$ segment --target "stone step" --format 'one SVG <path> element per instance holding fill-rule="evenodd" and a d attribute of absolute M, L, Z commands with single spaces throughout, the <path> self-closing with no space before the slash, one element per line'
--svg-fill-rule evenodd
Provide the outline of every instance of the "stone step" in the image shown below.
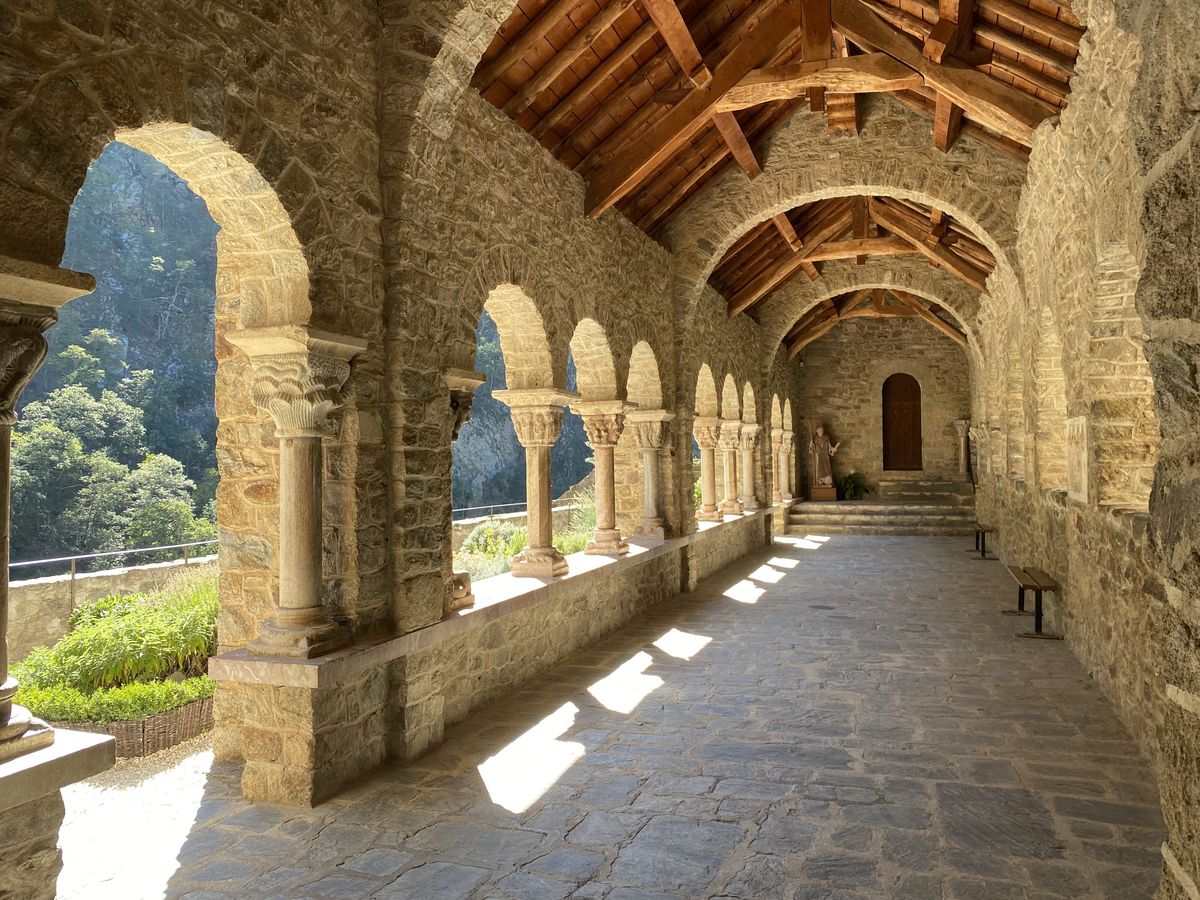
<path fill-rule="evenodd" d="M 886 517 L 900 515 L 953 515 L 974 516 L 974 502 L 960 505 L 941 503 L 916 502 L 856 501 L 828 502 L 806 502 L 793 503 L 789 510 L 789 515 L 801 514 L 806 515 L 854 515 Z"/>
<path fill-rule="evenodd" d="M 973 501 L 974 491 L 970 482 L 962 481 L 927 480 L 881 480 L 876 489 L 875 496 L 881 500 L 890 501 L 924 501 L 960 504 Z"/>
<path fill-rule="evenodd" d="M 859 525 L 802 525 L 788 523 L 786 530 L 786 534 L 803 536 L 809 534 L 834 535 L 844 534 L 861 535 L 919 535 L 942 536 L 973 535 L 973 525 L 898 525 L 881 524 Z"/>

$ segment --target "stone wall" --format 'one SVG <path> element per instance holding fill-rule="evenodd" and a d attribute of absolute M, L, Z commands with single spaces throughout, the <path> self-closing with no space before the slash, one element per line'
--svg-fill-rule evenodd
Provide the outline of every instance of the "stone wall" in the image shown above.
<path fill-rule="evenodd" d="M 53 900 L 56 894 L 55 885 L 62 866 L 62 854 L 58 847 L 58 832 L 66 813 L 60 791 L 55 790 L 45 796 L 6 810 L 0 816 L 0 853 L 6 861 L 0 868 L 0 897 L 24 900 Z"/>
<path fill-rule="evenodd" d="M 864 474 L 873 488 L 884 475 L 882 453 L 882 386 L 890 375 L 903 372 L 914 376 L 921 386 L 922 448 L 923 477 L 934 479 L 958 479 L 958 440 L 953 420 L 969 417 L 970 403 L 967 357 L 963 349 L 925 323 L 911 319 L 851 319 L 809 345 L 799 354 L 804 366 L 801 382 L 801 465 L 806 485 L 810 475 L 806 439 L 821 424 L 841 447 L 832 462 L 835 479 L 854 471 Z"/>
<path fill-rule="evenodd" d="M 73 589 L 70 574 L 11 582 L 9 586 L 9 618 L 8 639 L 10 658 L 20 660 L 34 647 L 52 645 L 67 633 L 68 620 L 74 608 L 108 595 L 145 593 L 158 589 L 186 565 L 181 560 L 170 562 L 84 573 L 75 576 Z M 215 555 L 190 559 L 188 567 L 216 563 Z"/>

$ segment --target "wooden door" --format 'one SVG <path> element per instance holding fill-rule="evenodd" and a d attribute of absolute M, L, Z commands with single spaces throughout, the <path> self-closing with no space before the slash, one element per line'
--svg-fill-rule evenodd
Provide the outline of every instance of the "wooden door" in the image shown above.
<path fill-rule="evenodd" d="M 913 376 L 902 373 L 898 373 L 888 377 L 883 386 L 883 466 L 885 470 L 913 471 L 922 469 L 921 396 L 920 385 Z"/>

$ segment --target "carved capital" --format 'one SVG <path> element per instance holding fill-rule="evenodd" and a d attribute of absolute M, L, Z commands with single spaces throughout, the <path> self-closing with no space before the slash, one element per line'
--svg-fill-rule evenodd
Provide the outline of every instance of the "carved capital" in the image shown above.
<path fill-rule="evenodd" d="M 344 404 L 341 388 L 349 377 L 350 365 L 348 360 L 302 353 L 263 357 L 255 358 L 250 400 L 259 408 L 271 414 L 276 426 L 276 435 L 282 437 L 322 436 L 325 432 L 329 414 Z"/>
<path fill-rule="evenodd" d="M 615 446 L 619 441 L 625 425 L 625 415 L 622 413 L 589 414 L 583 417 L 583 426 L 587 434 L 589 444 L 594 448 L 601 446 Z"/>
<path fill-rule="evenodd" d="M 519 407 L 511 409 L 511 417 L 518 440 L 523 447 L 553 446 L 560 434 L 563 416 L 563 406 L 544 406 L 542 407 Z"/>
<path fill-rule="evenodd" d="M 47 343 L 40 329 L 30 325 L 0 324 L 0 424 L 13 425 L 16 421 L 16 405 L 22 392 L 45 359 L 47 352 Z"/>
<path fill-rule="evenodd" d="M 956 419 L 952 423 L 960 440 L 968 436 L 970 428 L 970 421 L 967 419 Z"/>
<path fill-rule="evenodd" d="M 251 399 L 255 406 L 271 414 L 279 437 L 316 437 L 324 434 L 330 413 L 343 404 L 342 388 L 350 375 L 350 361 L 366 347 L 366 342 L 360 339 L 324 332 L 304 326 L 280 326 L 240 330 L 227 335 L 227 340 L 250 355 L 253 368 Z"/>
<path fill-rule="evenodd" d="M 752 451 L 757 447 L 759 438 L 761 433 L 761 427 L 756 424 L 743 424 L 740 437 L 741 439 L 740 446 L 742 450 L 748 451 Z"/>
<path fill-rule="evenodd" d="M 784 444 L 784 431 L 781 429 L 773 429 L 771 433 L 771 445 L 774 451 L 779 452 L 783 450 Z"/>
<path fill-rule="evenodd" d="M 661 449 L 667 439 L 667 424 L 674 419 L 674 414 L 661 409 L 636 409 L 626 414 L 626 425 L 630 433 L 634 446 L 639 449 Z"/>
<path fill-rule="evenodd" d="M 742 426 L 741 422 L 737 420 L 723 420 L 720 425 L 719 448 L 726 451 L 732 450 L 736 450 L 740 448 L 740 434 Z"/>
<path fill-rule="evenodd" d="M 721 420 L 710 417 L 701 417 L 695 419 L 693 423 L 693 433 L 697 443 L 701 449 L 715 449 L 718 445 L 721 433 Z"/>
<path fill-rule="evenodd" d="M 452 442 L 457 440 L 462 426 L 469 420 L 472 406 L 475 389 L 486 381 L 486 376 L 470 370 L 448 369 L 443 374 L 443 379 L 449 391 L 449 402 L 452 419 Z"/>

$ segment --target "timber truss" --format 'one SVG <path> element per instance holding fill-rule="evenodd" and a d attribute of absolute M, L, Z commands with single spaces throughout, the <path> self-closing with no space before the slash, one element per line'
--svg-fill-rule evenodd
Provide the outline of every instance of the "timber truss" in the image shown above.
<path fill-rule="evenodd" d="M 831 132 L 858 133 L 860 95 L 878 92 L 932 119 L 932 141 L 946 152 L 965 134 L 1017 159 L 1026 159 L 1037 125 L 1063 110 L 1083 31 L 1065 0 L 679 0 L 528 0 L 520 0 L 477 67 L 472 84 L 588 183 L 587 215 L 595 217 L 614 206 L 649 234 L 661 229 L 697 191 L 727 167 L 736 165 L 751 179 L 761 174 L 760 145 L 801 105 L 825 115 Z M 713 282 L 729 299 L 731 314 L 748 310 L 794 274 L 817 278 L 822 260 L 917 252 L 980 289 L 995 262 L 978 241 L 934 210 L 914 211 L 909 204 L 875 198 L 828 201 L 777 215 L 738 242 L 718 267 Z"/>

